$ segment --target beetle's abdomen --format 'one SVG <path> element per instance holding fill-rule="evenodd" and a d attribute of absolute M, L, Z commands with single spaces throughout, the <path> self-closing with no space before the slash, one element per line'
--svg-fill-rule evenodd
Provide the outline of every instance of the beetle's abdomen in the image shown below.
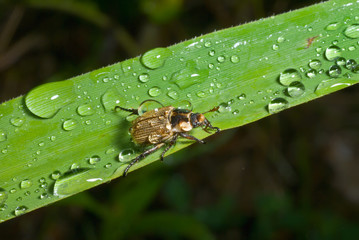
<path fill-rule="evenodd" d="M 172 132 L 171 124 L 169 120 L 169 117 L 172 112 L 173 107 L 164 107 L 157 110 L 153 110 L 146 112 L 141 116 L 134 120 L 132 124 L 131 133 L 133 140 L 136 144 L 148 145 L 151 144 L 157 144 L 165 141 L 172 137 L 173 133 Z"/>

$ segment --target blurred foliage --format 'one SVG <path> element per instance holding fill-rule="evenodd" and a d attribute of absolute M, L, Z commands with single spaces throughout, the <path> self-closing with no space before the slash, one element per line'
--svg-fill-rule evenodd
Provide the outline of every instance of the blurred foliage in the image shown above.
<path fill-rule="evenodd" d="M 313 102 L 286 111 L 241 128 L 222 133 L 208 140 L 209 144 L 205 146 L 195 146 L 170 156 L 163 164 L 158 162 L 135 172 L 126 178 L 99 187 L 4 223 L 0 225 L 2 239 L 228 239 L 358 239 L 359 189 L 358 137 L 359 121 L 357 97 L 359 91 L 356 86 Z M 86 0 L 78 1 L 2 0 L 0 6 L 0 102 L 15 97 L 44 82 L 61 80 L 122 60 L 132 57 L 153 47 L 170 45 L 201 34 L 313 4 L 309 1 L 248 1 L 223 0 L 220 5 L 216 0 L 168 0 L 106 1 Z M 125 195 L 116 194 L 124 191 L 129 193 Z"/>

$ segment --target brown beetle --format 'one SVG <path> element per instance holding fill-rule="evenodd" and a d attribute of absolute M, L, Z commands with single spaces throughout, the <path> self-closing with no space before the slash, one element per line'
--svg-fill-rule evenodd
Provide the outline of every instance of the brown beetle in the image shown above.
<path fill-rule="evenodd" d="M 213 127 L 211 124 L 202 113 L 194 113 L 190 110 L 176 108 L 172 106 L 165 106 L 154 100 L 145 100 L 141 105 L 148 101 L 153 101 L 158 103 L 163 107 L 145 112 L 134 120 L 130 129 L 131 136 L 135 144 L 144 146 L 153 145 L 153 147 L 145 151 L 131 161 L 124 171 L 123 176 L 126 176 L 129 170 L 135 163 L 156 151 L 167 144 L 167 145 L 161 155 L 161 159 L 163 162 L 164 155 L 176 142 L 179 136 L 204 144 L 206 142 L 186 133 L 197 127 L 202 127 L 204 131 L 208 132 L 206 128 L 214 129 L 217 133 L 221 130 L 217 127 Z M 135 115 L 139 115 L 138 109 L 129 108 L 129 109 L 118 106 L 116 106 L 115 111 L 119 109 L 130 112 Z M 216 107 L 211 110 L 204 113 L 217 111 L 219 107 Z"/>

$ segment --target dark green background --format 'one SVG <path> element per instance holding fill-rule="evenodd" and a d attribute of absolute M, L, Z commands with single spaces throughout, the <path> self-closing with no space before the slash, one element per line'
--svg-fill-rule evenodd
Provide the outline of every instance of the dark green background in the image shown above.
<path fill-rule="evenodd" d="M 220 133 L 210 138 L 207 145 L 196 144 L 167 158 L 164 163 L 157 162 L 132 173 L 125 179 L 121 178 L 52 205 L 0 224 L 0 239 L 188 239 L 188 231 L 194 231 L 198 228 L 184 230 L 179 227 L 185 221 L 194 221 L 217 239 L 358 239 L 359 235 L 359 143 L 358 130 L 359 124 L 358 87 L 354 86 L 309 103 L 291 109 L 243 127 Z M 73 1 L 67 0 L 45 7 L 40 7 L 33 1 L 0 1 L 0 102 L 25 94 L 32 88 L 45 82 L 62 80 L 120 61 L 136 56 L 154 47 L 168 46 L 199 35 L 310 5 L 314 1 L 184 0 L 143 0 Z M 165 222 L 158 218 L 148 222 L 149 216 L 168 214 Z M 102 209 L 114 214 L 101 216 Z M 73 2 L 78 3 L 68 8 Z"/>

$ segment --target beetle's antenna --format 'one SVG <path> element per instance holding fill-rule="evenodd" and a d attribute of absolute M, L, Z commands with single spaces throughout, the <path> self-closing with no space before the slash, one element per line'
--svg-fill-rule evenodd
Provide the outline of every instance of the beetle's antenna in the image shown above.
<path fill-rule="evenodd" d="M 211 112 L 214 112 L 218 110 L 219 108 L 219 106 L 217 106 L 212 109 L 203 113 L 203 114 Z"/>

